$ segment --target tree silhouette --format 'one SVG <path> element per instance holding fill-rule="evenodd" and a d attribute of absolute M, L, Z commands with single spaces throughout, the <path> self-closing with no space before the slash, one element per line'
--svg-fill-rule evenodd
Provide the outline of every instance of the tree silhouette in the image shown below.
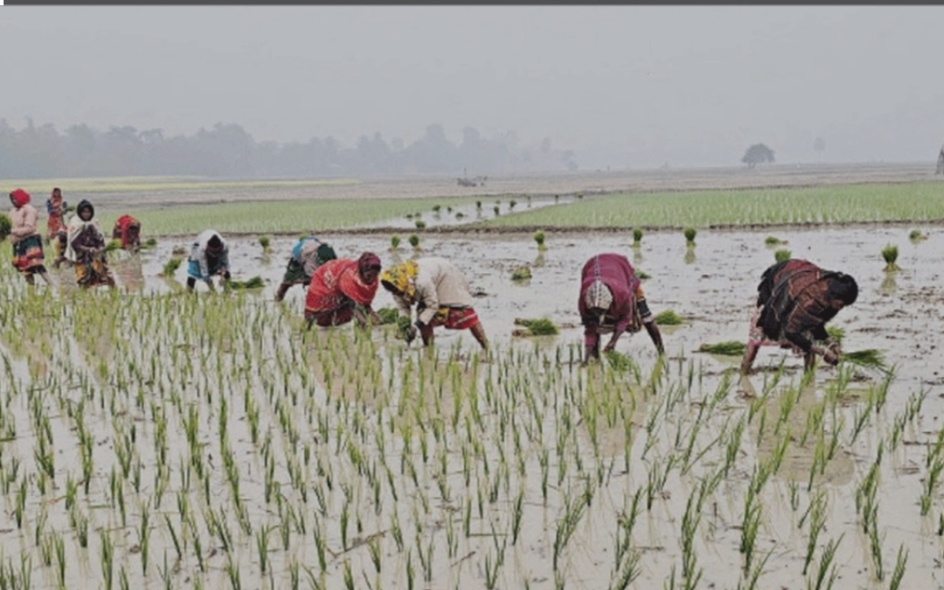
<path fill-rule="evenodd" d="M 743 163 L 747 164 L 749 168 L 754 168 L 757 164 L 761 164 L 766 162 L 773 163 L 774 161 L 774 151 L 761 142 L 750 146 L 746 151 L 741 160 Z"/>

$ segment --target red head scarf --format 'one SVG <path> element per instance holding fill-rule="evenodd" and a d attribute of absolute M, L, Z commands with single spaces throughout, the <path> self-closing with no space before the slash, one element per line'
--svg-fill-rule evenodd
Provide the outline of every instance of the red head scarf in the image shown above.
<path fill-rule="evenodd" d="M 14 205 L 18 208 L 22 207 L 30 202 L 30 195 L 24 189 L 18 188 L 9 194 Z"/>

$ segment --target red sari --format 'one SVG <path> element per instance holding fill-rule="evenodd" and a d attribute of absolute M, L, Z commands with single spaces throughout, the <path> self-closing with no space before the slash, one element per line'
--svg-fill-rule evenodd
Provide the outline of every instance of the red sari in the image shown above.
<path fill-rule="evenodd" d="M 367 285 L 361 278 L 357 261 L 349 259 L 338 259 L 329 261 L 318 267 L 312 276 L 306 299 L 306 315 L 314 315 L 319 326 L 341 325 L 352 320 L 355 305 L 368 306 L 372 303 L 379 284 L 379 280 Z"/>

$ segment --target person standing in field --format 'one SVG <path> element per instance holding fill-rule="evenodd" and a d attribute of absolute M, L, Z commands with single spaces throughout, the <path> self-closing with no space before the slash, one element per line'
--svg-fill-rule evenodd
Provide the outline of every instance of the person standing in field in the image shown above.
<path fill-rule="evenodd" d="M 46 210 L 48 215 L 46 229 L 46 238 L 51 242 L 58 239 L 59 233 L 66 231 L 66 223 L 64 217 L 68 209 L 68 204 L 64 201 L 60 188 L 53 188 L 50 197 L 46 202 Z M 60 257 L 62 253 L 57 253 Z"/>
<path fill-rule="evenodd" d="M 600 359 L 600 335 L 612 334 L 602 352 L 612 352 L 618 340 L 624 332 L 636 333 L 644 326 L 659 354 L 665 353 L 660 331 L 648 306 L 639 278 L 635 275 L 633 267 L 625 256 L 613 253 L 605 253 L 594 256 L 587 261 L 582 269 L 580 290 L 578 300 L 578 310 L 584 329 L 584 366 L 591 359 Z"/>
<path fill-rule="evenodd" d="M 115 288 L 115 281 L 107 266 L 107 254 L 105 250 L 105 239 L 97 221 L 94 217 L 94 207 L 88 200 L 81 200 L 76 209 L 76 214 L 70 221 L 68 232 L 68 251 L 71 251 L 75 266 L 76 279 L 79 286 L 85 289 L 102 284 Z"/>
<path fill-rule="evenodd" d="M 308 330 L 315 324 L 325 327 L 342 325 L 355 319 L 360 327 L 367 327 L 370 323 L 378 324 L 380 319 L 371 306 L 378 287 L 377 279 L 381 269 L 380 259 L 374 253 L 365 252 L 357 260 L 347 259 L 336 259 L 325 262 L 313 272 L 309 285 L 306 299 L 305 316 Z"/>
<path fill-rule="evenodd" d="M 293 248 L 285 273 L 274 298 L 278 302 L 283 301 L 286 294 L 292 286 L 300 284 L 308 286 L 316 269 L 326 262 L 337 259 L 336 254 L 332 247 L 312 235 L 300 238 Z"/>
<path fill-rule="evenodd" d="M 433 329 L 440 326 L 455 330 L 468 329 L 484 351 L 488 351 L 488 341 L 483 327 L 474 309 L 467 279 L 450 261 L 439 257 L 426 257 L 404 262 L 390 268 L 381 274 L 381 283 L 393 296 L 399 310 L 398 328 L 400 337 L 410 344 L 419 332 L 425 347 L 433 344 Z M 416 321 L 411 325 L 412 307 L 415 303 L 417 307 Z"/>
<path fill-rule="evenodd" d="M 192 246 L 188 260 L 187 281 L 187 290 L 193 293 L 197 279 L 205 282 L 211 291 L 214 290 L 212 278 L 218 275 L 226 282 L 231 278 L 228 245 L 219 233 L 212 229 L 207 229 L 198 235 Z"/>
<path fill-rule="evenodd" d="M 813 370 L 817 354 L 829 365 L 837 365 L 841 355 L 840 345 L 831 339 L 824 326 L 841 310 L 857 301 L 858 287 L 854 278 L 841 272 L 827 271 L 806 260 L 792 259 L 769 266 L 762 275 L 759 285 L 755 311 L 751 319 L 748 343 L 741 365 L 741 374 L 749 374 L 760 347 L 770 345 L 792 348 L 795 352 L 804 356 L 804 369 Z"/>
<path fill-rule="evenodd" d="M 39 275 L 50 285 L 50 281 L 44 263 L 44 257 L 42 239 L 37 230 L 37 210 L 30 203 L 31 197 L 25 190 L 18 188 L 9 194 L 13 207 L 10 214 L 11 224 L 10 236 L 12 244 L 13 254 L 12 264 L 22 274 L 29 285 L 35 285 L 35 274 Z"/>

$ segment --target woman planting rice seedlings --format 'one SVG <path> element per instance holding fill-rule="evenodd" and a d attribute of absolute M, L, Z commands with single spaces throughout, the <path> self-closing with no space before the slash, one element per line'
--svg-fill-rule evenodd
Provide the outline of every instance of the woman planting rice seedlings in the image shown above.
<path fill-rule="evenodd" d="M 214 290 L 212 277 L 218 275 L 225 281 L 229 280 L 231 276 L 229 265 L 229 246 L 217 231 L 209 229 L 198 235 L 196 241 L 192 244 L 187 272 L 187 289 L 193 293 L 197 279 L 204 281 L 210 289 Z"/>
<path fill-rule="evenodd" d="M 75 263 L 75 272 L 78 285 L 84 289 L 103 284 L 114 287 L 115 281 L 107 267 L 107 255 L 105 251 L 105 241 L 104 236 L 97 222 L 94 218 L 94 207 L 88 200 L 82 200 L 77 207 L 75 216 L 70 220 L 68 235 L 67 257 Z"/>
<path fill-rule="evenodd" d="M 282 280 L 275 295 L 275 301 L 279 302 L 283 300 L 289 289 L 294 285 L 308 285 L 315 270 L 326 262 L 337 259 L 336 253 L 331 246 L 312 235 L 300 238 L 293 249 Z"/>
<path fill-rule="evenodd" d="M 418 330 L 425 347 L 433 343 L 433 328 L 439 326 L 456 330 L 468 329 L 483 349 L 488 351 L 488 341 L 482 325 L 473 307 L 467 279 L 450 261 L 437 257 L 428 257 L 408 261 L 388 269 L 381 276 L 381 283 L 394 297 L 400 312 L 399 334 L 409 345 L 415 338 Z M 415 324 L 410 325 L 411 307 L 417 304 L 417 318 Z"/>
<path fill-rule="evenodd" d="M 378 285 L 377 280 L 381 267 L 380 259 L 372 252 L 364 252 L 358 260 L 344 259 L 331 260 L 323 264 L 315 270 L 310 283 L 306 300 L 305 318 L 309 330 L 314 323 L 323 327 L 342 325 L 355 319 L 361 327 L 366 327 L 369 323 L 380 324 L 380 318 L 371 307 Z"/>
<path fill-rule="evenodd" d="M 838 364 L 841 353 L 840 345 L 829 336 L 824 325 L 843 308 L 854 303 L 858 294 L 858 287 L 854 278 L 841 272 L 827 271 L 806 260 L 795 259 L 775 264 L 764 272 L 759 286 L 755 313 L 752 317 L 748 344 L 741 366 L 741 374 L 749 374 L 760 346 L 773 345 L 789 348 L 804 355 L 804 366 L 807 371 L 813 368 L 816 354 L 823 356 L 824 361 L 832 365 Z M 826 347 L 815 345 L 814 341 L 824 342 Z"/>
<path fill-rule="evenodd" d="M 620 336 L 627 331 L 635 334 L 644 325 L 659 354 L 665 354 L 660 332 L 648 307 L 640 282 L 627 258 L 618 254 L 607 253 L 594 256 L 583 266 L 578 308 L 584 328 L 584 342 L 585 346 L 584 365 L 592 358 L 600 359 L 600 335 L 607 333 L 613 334 L 604 349 L 607 353 L 613 351 Z"/>
<path fill-rule="evenodd" d="M 35 281 L 34 275 L 39 274 L 49 285 L 50 281 L 44 265 L 44 255 L 42 247 L 42 239 L 37 230 L 37 211 L 30 203 L 31 196 L 24 190 L 18 188 L 9 194 L 13 207 L 10 214 L 11 224 L 10 236 L 13 247 L 13 266 L 22 274 L 29 285 L 33 285 Z"/>
<path fill-rule="evenodd" d="M 112 239 L 116 240 L 120 240 L 122 250 L 137 251 L 141 246 L 140 239 L 141 221 L 130 215 L 126 214 L 121 216 L 117 219 L 113 228 Z"/>

